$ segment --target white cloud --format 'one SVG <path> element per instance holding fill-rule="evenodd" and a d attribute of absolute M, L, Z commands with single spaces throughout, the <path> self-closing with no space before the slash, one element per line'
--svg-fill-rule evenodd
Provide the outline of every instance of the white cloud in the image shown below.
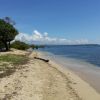
<path fill-rule="evenodd" d="M 27 41 L 31 41 L 32 39 L 31 35 L 29 35 L 25 33 L 19 33 L 15 38 L 15 40 L 24 41 L 24 42 Z"/>
<path fill-rule="evenodd" d="M 46 31 L 44 34 L 44 37 L 47 37 L 48 35 L 48 33 Z"/>
<path fill-rule="evenodd" d="M 65 38 L 50 37 L 49 38 L 49 34 L 46 32 L 43 33 L 43 34 L 36 30 L 35 31 L 34 29 L 33 34 L 19 33 L 15 38 L 15 40 L 24 41 L 22 42 L 31 43 L 45 44 L 65 44 L 63 45 L 70 44 L 87 44 L 90 42 L 86 39 L 72 40 Z"/>
<path fill-rule="evenodd" d="M 34 30 L 33 35 L 33 39 L 42 39 L 43 37 L 41 33 L 36 30 Z"/>

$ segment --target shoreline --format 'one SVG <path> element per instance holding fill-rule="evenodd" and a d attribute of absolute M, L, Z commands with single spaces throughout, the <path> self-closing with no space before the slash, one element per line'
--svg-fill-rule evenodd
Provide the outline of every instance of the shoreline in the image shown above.
<path fill-rule="evenodd" d="M 89 85 L 90 84 L 85 81 L 80 77 L 72 71 L 68 69 L 61 68 L 61 66 L 60 65 L 55 63 L 55 62 L 52 61 L 49 63 L 53 65 L 51 66 L 54 66 L 60 71 L 64 74 L 71 80 L 73 84 L 71 84 L 72 87 L 77 93 L 80 97 L 81 98 L 83 99 L 81 100 L 99 100 L 100 99 L 100 95 L 93 87 Z"/>
<path fill-rule="evenodd" d="M 11 100 L 16 100 L 16 98 L 19 100 L 100 100 L 100 94 L 95 91 L 92 87 L 78 76 L 68 69 L 65 69 L 54 61 L 53 59 L 48 62 L 48 63 L 44 61 L 37 59 L 33 58 L 35 57 L 39 57 L 43 58 L 43 53 L 36 51 L 31 52 L 31 53 L 23 51 L 17 50 L 13 50 L 15 51 L 11 51 L 3 54 L 10 54 L 23 55 L 27 55 L 28 58 L 29 56 L 29 61 L 23 65 L 18 65 L 19 69 L 15 69 L 17 70 L 12 74 L 9 76 L 5 76 L 7 77 L 0 78 L 0 100 L 8 99 Z"/>
<path fill-rule="evenodd" d="M 76 82 L 74 83 L 78 83 L 76 86 L 72 85 L 72 87 L 80 94 L 78 95 L 82 95 L 84 99 L 82 100 L 96 100 L 95 96 L 96 94 L 99 99 L 100 93 L 99 94 L 98 90 L 95 89 L 97 88 L 95 88 L 91 85 L 89 81 L 91 80 L 86 80 L 88 79 L 84 78 L 84 74 L 82 77 L 83 72 L 81 75 L 81 71 L 80 73 L 76 72 L 77 71 L 76 69 L 76 71 L 72 68 L 67 67 L 69 68 L 65 67 L 64 68 L 64 64 L 63 66 L 59 61 L 60 60 L 56 61 L 55 58 L 50 58 L 50 62 L 53 66 L 57 67 L 58 71 L 59 70 L 67 76 L 70 76 L 68 77 L 72 79 L 72 81 Z M 48 59 L 49 59 L 49 58 L 45 56 L 45 52 L 43 52 L 39 51 L 41 56 L 42 57 Z M 89 95 L 93 95 L 90 97 L 89 99 Z M 84 61 L 83 63 L 87 64 L 87 62 L 85 63 Z M 89 64 L 90 67 L 92 64 Z M 66 64 L 68 62 L 67 60 Z M 98 98 L 97 100 L 99 100 Z M 78 70 L 79 71 L 81 70 Z"/>
<path fill-rule="evenodd" d="M 77 75 L 85 81 L 91 85 L 91 87 L 93 87 L 99 94 L 100 92 L 100 84 L 99 86 L 100 82 L 100 67 L 97 66 L 84 61 L 71 58 L 60 57 L 51 53 L 49 54 L 50 53 L 46 52 L 47 53 L 39 51 L 41 52 L 43 57 L 47 59 L 50 59 L 54 61 L 64 68 L 67 69 L 71 70 L 71 71 Z"/>

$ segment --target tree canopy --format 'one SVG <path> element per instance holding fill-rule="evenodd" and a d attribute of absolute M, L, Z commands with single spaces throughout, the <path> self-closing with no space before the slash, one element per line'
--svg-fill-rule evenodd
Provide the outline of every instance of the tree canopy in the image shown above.
<path fill-rule="evenodd" d="M 6 18 L 6 20 L 4 19 L 0 19 L 0 43 L 1 41 L 4 45 L 7 51 L 8 49 L 9 51 L 10 45 L 10 43 L 13 39 L 14 41 L 15 36 L 19 33 L 18 32 L 14 26 L 12 26 L 14 25 L 10 23 L 10 19 L 8 22 Z"/>

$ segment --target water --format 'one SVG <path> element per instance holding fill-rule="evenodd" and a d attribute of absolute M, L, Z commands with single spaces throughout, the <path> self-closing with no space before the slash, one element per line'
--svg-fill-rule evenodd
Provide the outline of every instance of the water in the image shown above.
<path fill-rule="evenodd" d="M 86 62 L 88 62 L 92 64 L 96 65 L 100 67 L 100 46 L 98 45 L 58 45 L 54 46 L 50 45 L 52 46 L 47 46 L 43 49 L 40 49 L 44 51 L 50 52 L 60 57 L 71 58 L 72 58 L 85 61 Z"/>
<path fill-rule="evenodd" d="M 91 85 L 96 91 L 100 93 L 100 46 L 98 45 L 79 45 L 75 46 L 71 45 L 67 46 L 63 45 L 61 46 L 46 46 L 46 48 L 42 49 L 39 50 L 45 51 L 47 51 L 43 53 L 43 54 L 46 59 L 49 59 L 54 61 L 62 67 L 70 69 L 72 71 L 84 80 L 90 84 L 88 85 Z"/>

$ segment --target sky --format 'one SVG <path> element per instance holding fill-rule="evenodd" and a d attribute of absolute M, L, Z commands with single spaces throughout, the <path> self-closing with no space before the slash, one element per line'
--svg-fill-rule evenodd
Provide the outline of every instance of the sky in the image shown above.
<path fill-rule="evenodd" d="M 8 16 L 12 18 L 16 23 L 15 27 L 16 27 L 19 32 L 19 35 L 14 39 L 30 43 L 49 44 L 88 44 L 93 43 L 93 44 L 97 43 L 100 44 L 100 0 L 0 0 L 0 18 L 5 18 L 3 17 Z"/>

